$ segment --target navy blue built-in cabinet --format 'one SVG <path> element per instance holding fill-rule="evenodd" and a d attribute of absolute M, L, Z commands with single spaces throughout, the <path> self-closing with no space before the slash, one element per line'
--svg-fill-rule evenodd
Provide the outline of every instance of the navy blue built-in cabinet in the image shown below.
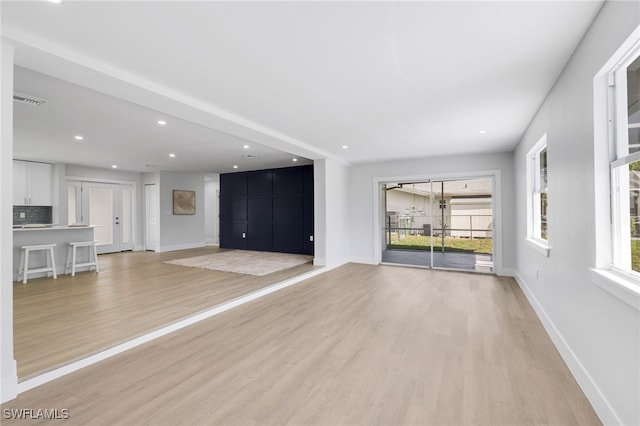
<path fill-rule="evenodd" d="M 314 220 L 313 207 L 313 165 L 225 174 L 220 174 L 220 248 L 229 248 L 268 251 L 313 255 L 314 248 L 313 241 Z"/>

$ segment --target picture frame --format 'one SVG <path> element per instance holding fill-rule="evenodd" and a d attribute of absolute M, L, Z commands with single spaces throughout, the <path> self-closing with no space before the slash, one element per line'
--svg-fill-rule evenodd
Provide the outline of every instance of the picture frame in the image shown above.
<path fill-rule="evenodd" d="M 173 215 L 195 215 L 196 211 L 196 195 L 195 191 L 183 190 L 173 190 Z"/>

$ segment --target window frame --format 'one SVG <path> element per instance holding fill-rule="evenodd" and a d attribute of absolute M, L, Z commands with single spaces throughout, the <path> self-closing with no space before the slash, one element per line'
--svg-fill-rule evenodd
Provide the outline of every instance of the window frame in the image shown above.
<path fill-rule="evenodd" d="M 619 249 L 622 238 L 620 230 L 624 229 L 619 213 L 624 205 L 621 195 L 625 190 L 617 184 L 623 180 L 616 177 L 617 169 L 640 159 L 639 153 L 629 154 L 623 150 L 619 137 L 628 137 L 628 114 L 615 114 L 615 111 L 627 111 L 626 82 L 626 68 L 640 56 L 640 25 L 627 39 L 594 77 L 593 82 L 594 122 L 594 180 L 595 220 L 594 224 L 595 250 L 594 265 L 590 270 L 593 283 L 634 308 L 640 312 L 640 273 L 623 269 L 616 266 L 620 259 Z M 624 132 L 617 132 L 617 128 L 625 128 Z M 624 90 L 624 96 L 619 95 Z"/>
<path fill-rule="evenodd" d="M 624 60 L 620 61 L 609 73 L 607 77 L 608 84 L 611 89 L 608 94 L 613 98 L 608 102 L 608 114 L 610 126 L 609 139 L 610 151 L 614 155 L 610 158 L 611 206 L 611 269 L 619 274 L 623 274 L 636 279 L 640 284 L 640 273 L 624 267 L 631 262 L 631 247 L 627 242 L 631 240 L 629 221 L 629 164 L 640 160 L 640 151 L 629 153 L 629 141 L 628 136 L 629 128 L 627 108 L 627 68 L 634 62 L 640 59 L 640 43 L 636 43 L 634 47 L 626 54 Z"/>
<path fill-rule="evenodd" d="M 548 170 L 549 172 L 547 133 L 544 133 L 528 152 L 526 156 L 527 190 L 527 233 L 526 240 L 529 246 L 536 251 L 546 257 L 550 257 L 551 247 L 549 243 L 548 210 L 548 204 L 547 204 L 546 233 L 546 240 L 542 235 L 542 222 L 541 202 L 542 194 L 546 194 L 547 203 L 549 201 L 548 192 Z M 547 186 L 543 188 L 542 183 L 543 179 L 540 160 L 542 152 L 546 152 L 546 180 Z"/>

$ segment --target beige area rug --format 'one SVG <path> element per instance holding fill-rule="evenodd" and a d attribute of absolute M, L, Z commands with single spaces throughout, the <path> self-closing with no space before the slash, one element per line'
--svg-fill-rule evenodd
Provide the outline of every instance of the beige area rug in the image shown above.
<path fill-rule="evenodd" d="M 282 270 L 303 264 L 312 261 L 312 257 L 303 255 L 279 253 L 237 250 L 233 250 L 182 259 L 179 259 L 163 262 L 168 264 L 191 267 L 259 276 L 267 275 Z"/>

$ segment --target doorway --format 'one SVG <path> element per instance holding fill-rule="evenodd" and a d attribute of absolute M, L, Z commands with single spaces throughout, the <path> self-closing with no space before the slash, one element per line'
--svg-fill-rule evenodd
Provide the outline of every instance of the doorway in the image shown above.
<path fill-rule="evenodd" d="M 95 226 L 95 238 L 97 242 L 97 252 L 101 254 L 133 250 L 133 189 L 131 185 L 81 181 L 81 222 Z"/>
<path fill-rule="evenodd" d="M 384 237 L 382 243 L 381 263 L 490 273 L 495 271 L 493 252 L 494 223 L 493 216 L 493 177 L 458 179 L 431 179 L 413 182 L 393 182 L 381 183 L 381 194 L 384 194 Z"/>

